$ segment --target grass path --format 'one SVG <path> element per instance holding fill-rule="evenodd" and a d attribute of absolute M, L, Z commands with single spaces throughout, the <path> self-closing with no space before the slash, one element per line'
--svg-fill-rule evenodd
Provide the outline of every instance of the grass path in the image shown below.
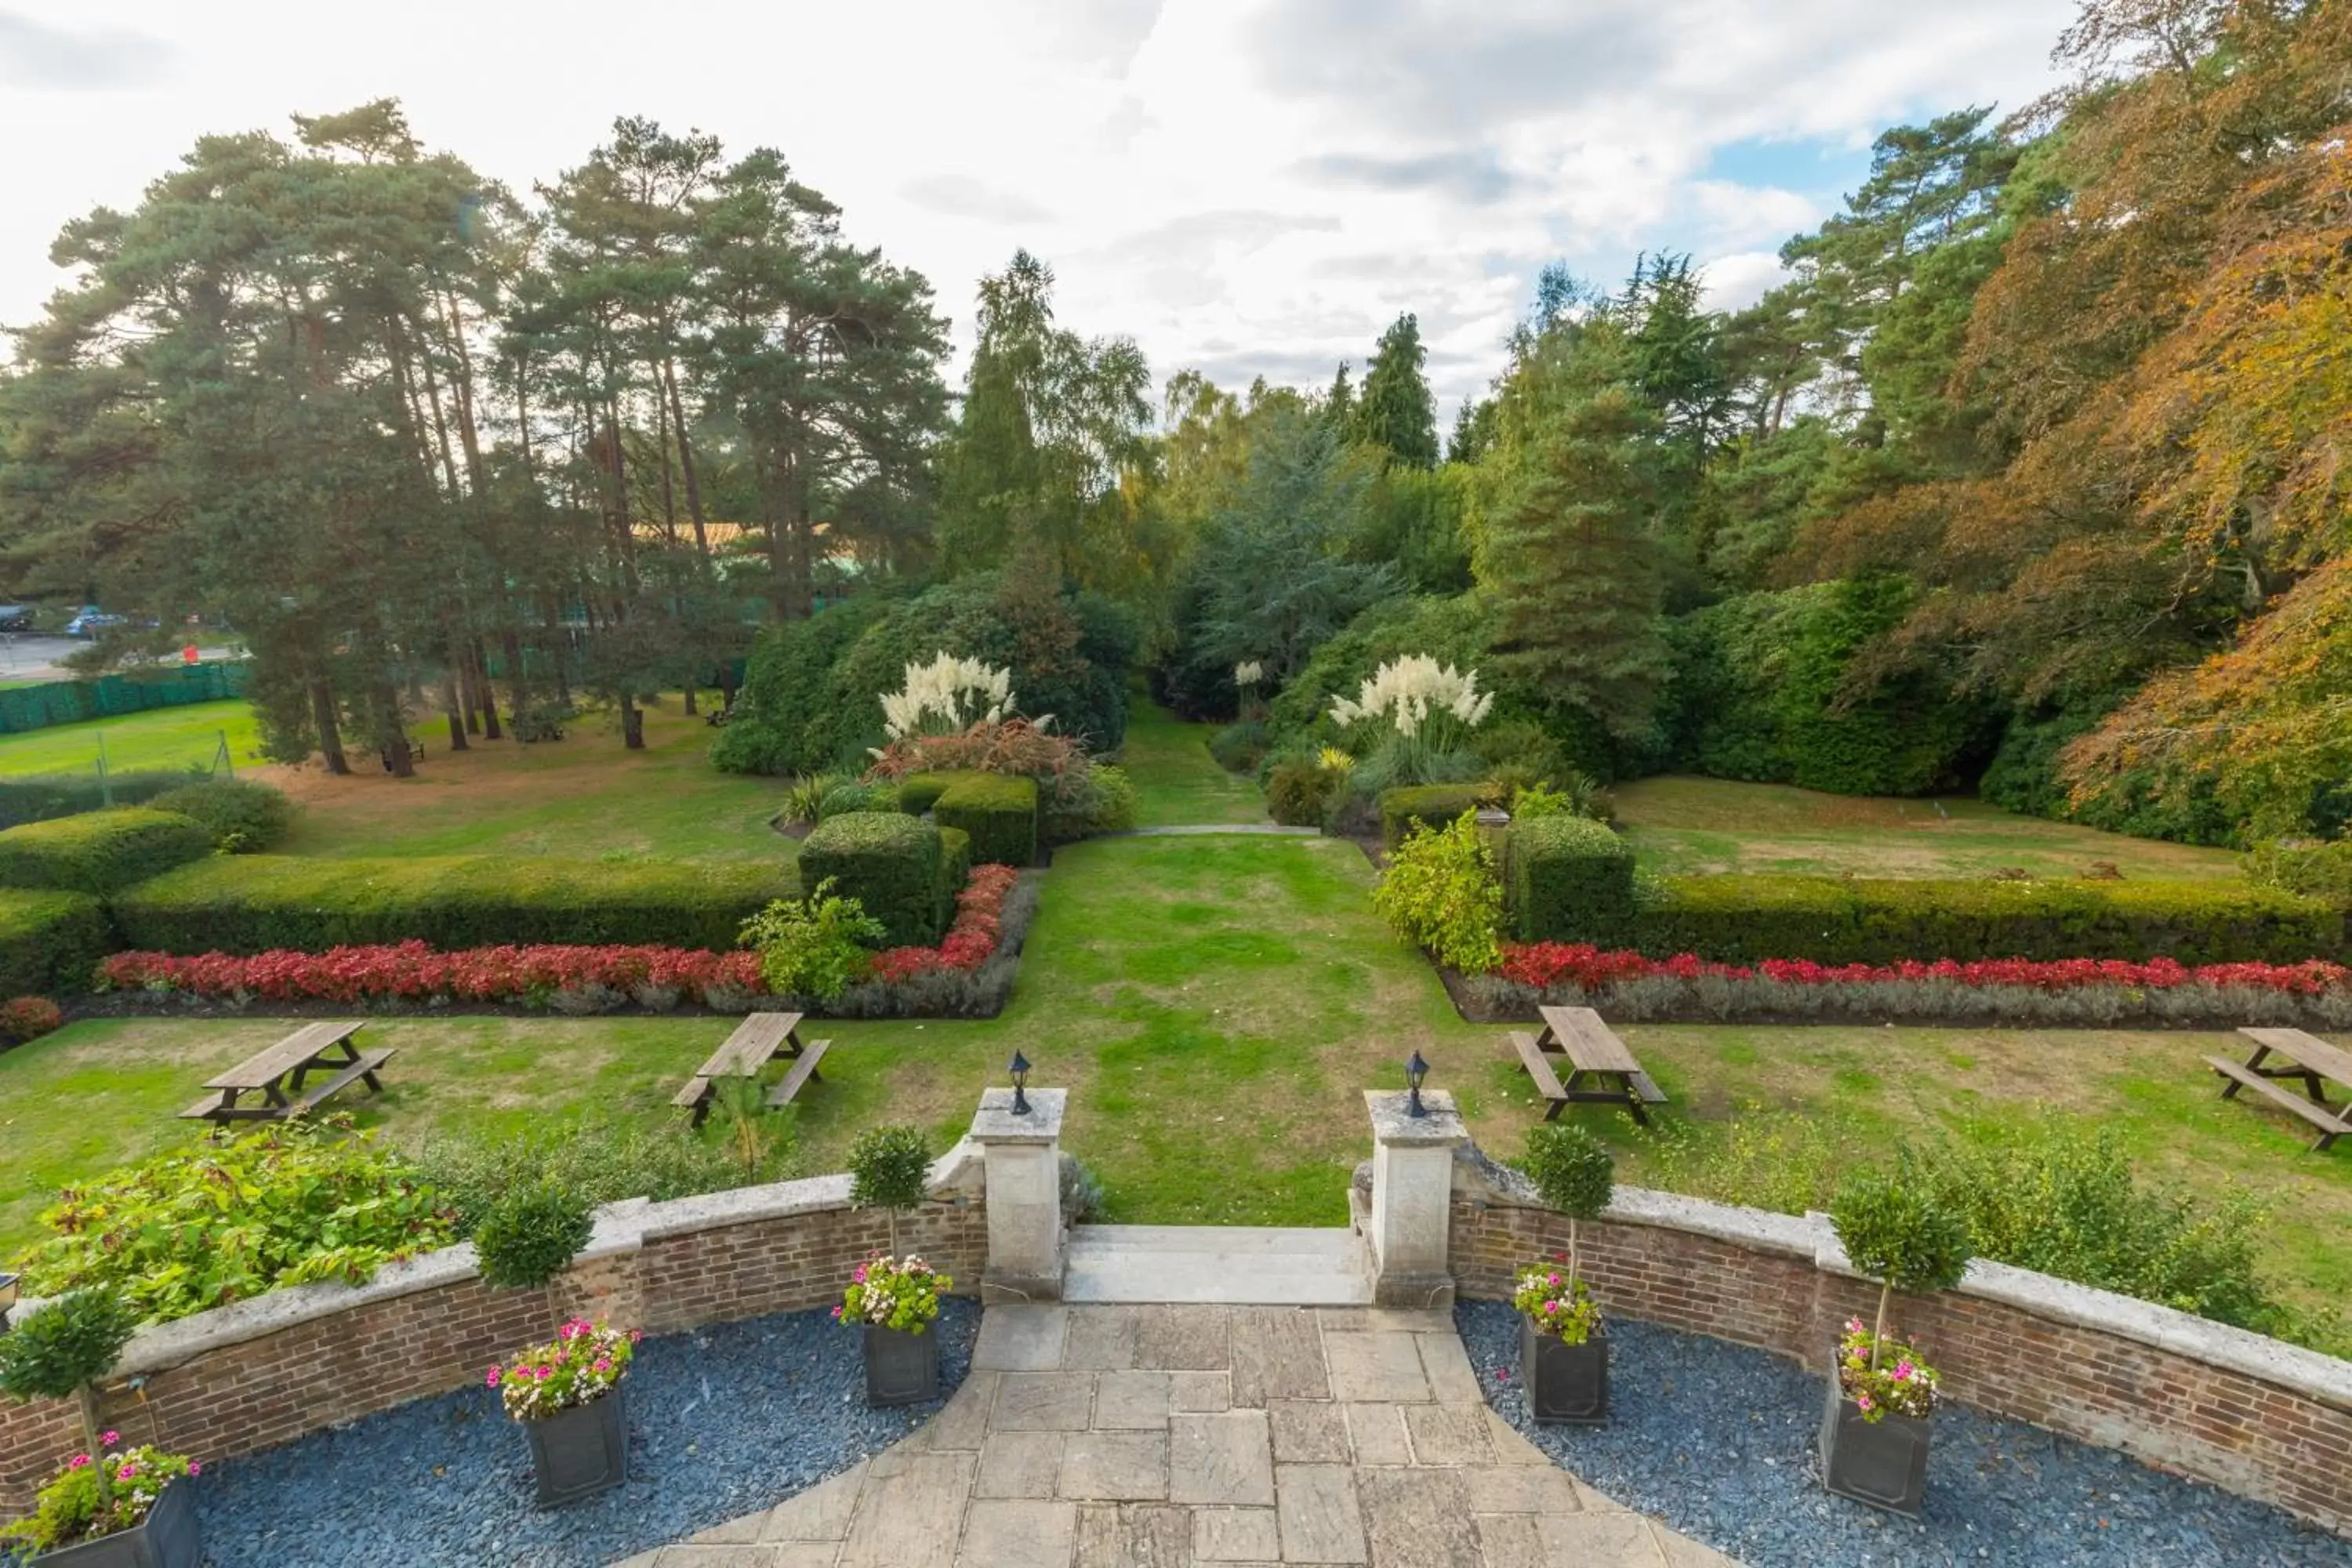
<path fill-rule="evenodd" d="M 1186 723 L 1155 703 L 1139 698 L 1130 717 L 1123 751 L 1123 764 L 1138 786 L 1138 826 L 1249 823 L 1267 821 L 1262 795 L 1252 781 L 1225 772 L 1208 752 L 1205 742 L 1212 726 Z"/>
<path fill-rule="evenodd" d="M 206 766 L 225 735 L 234 765 L 241 772 L 261 764 L 257 722 L 249 705 L 240 699 L 179 706 L 0 736 L 0 776 L 61 773 L 93 774 L 102 735 L 108 767 L 114 772 Z"/>

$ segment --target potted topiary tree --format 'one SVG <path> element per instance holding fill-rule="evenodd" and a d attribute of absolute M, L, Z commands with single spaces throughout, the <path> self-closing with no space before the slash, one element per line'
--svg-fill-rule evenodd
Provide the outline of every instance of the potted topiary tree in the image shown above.
<path fill-rule="evenodd" d="M 199 1467 L 185 1458 L 148 1447 L 121 1448 L 117 1432 L 100 1429 L 96 1384 L 112 1370 L 136 1326 L 136 1313 L 111 1290 L 95 1288 L 74 1291 L 16 1321 L 0 1338 L 0 1389 L 17 1400 L 71 1398 L 77 1402 L 88 1447 L 38 1489 L 34 1515 L 0 1530 L 0 1538 L 28 1547 L 42 1568 L 194 1568 L 203 1555 L 189 1488 L 176 1482 L 197 1474 Z"/>
<path fill-rule="evenodd" d="M 627 1478 L 627 1427 L 624 1380 L 640 1336 L 580 1319 L 560 1321 L 556 1341 L 520 1351 L 488 1373 L 487 1384 L 499 1392 L 507 1413 L 522 1425 L 530 1441 L 539 1506 L 551 1507 L 618 1486 Z M 593 1208 L 584 1194 L 559 1183 L 544 1180 L 514 1188 L 493 1204 L 473 1235 L 482 1280 L 494 1288 L 546 1290 L 586 1245 L 593 1231 Z"/>
<path fill-rule="evenodd" d="M 930 1327 L 939 1313 L 939 1294 L 953 1283 L 913 1254 L 898 1258 L 896 1227 L 898 1212 L 919 1206 L 925 1195 L 931 1159 L 922 1134 L 911 1126 L 885 1126 L 863 1133 L 850 1150 L 851 1202 L 858 1207 L 882 1207 L 888 1215 L 890 1247 L 858 1266 L 835 1317 L 862 1326 L 868 1402 L 877 1407 L 919 1403 L 937 1396 L 939 1377 L 938 1341 Z"/>
<path fill-rule="evenodd" d="M 1531 1417 L 1539 1422 L 1600 1424 L 1607 1420 L 1609 1356 L 1601 1314 L 1580 1272 L 1579 1222 L 1595 1218 L 1606 1208 L 1613 1191 L 1613 1162 L 1608 1150 L 1581 1127 L 1548 1121 L 1529 1130 L 1524 1165 L 1545 1203 L 1569 1217 L 1569 1247 L 1563 1257 L 1526 1268 L 1518 1276 L 1513 1301 L 1522 1314 L 1521 1373 Z"/>
<path fill-rule="evenodd" d="M 1895 1291 L 1916 1294 L 1950 1288 L 1963 1276 L 1972 1250 L 1966 1221 L 1939 1205 L 1906 1161 L 1894 1173 L 1866 1172 L 1849 1178 L 1833 1199 L 1830 1218 L 1852 1266 L 1882 1287 L 1874 1324 L 1849 1319 L 1836 1349 L 1827 1384 L 1820 1443 L 1823 1482 L 1829 1490 L 1885 1510 L 1915 1516 L 1921 1510 L 1930 1440 L 1929 1418 L 1938 1399 L 1938 1375 L 1907 1345 L 1889 1336 L 1886 1320 Z"/>

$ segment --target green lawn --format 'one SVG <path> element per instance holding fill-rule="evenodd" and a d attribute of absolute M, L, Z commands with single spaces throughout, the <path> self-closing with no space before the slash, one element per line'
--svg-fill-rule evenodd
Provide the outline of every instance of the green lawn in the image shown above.
<path fill-rule="evenodd" d="M 1842 796 L 1778 785 L 1674 776 L 1634 781 L 1615 787 L 1620 822 L 1645 869 L 1668 876 L 1762 872 L 1879 877 L 1981 877 L 2008 867 L 2047 877 L 2074 876 L 2106 861 L 2129 878 L 2226 879 L 2239 875 L 2233 853 L 2133 837 L 2012 814 L 1968 797 L 1925 800 Z"/>
<path fill-rule="evenodd" d="M 258 726 L 250 706 L 241 700 L 225 700 L 152 710 L 144 712 L 0 736 L 0 776 L 94 772 L 102 734 L 107 764 L 112 772 L 201 766 L 210 763 L 224 734 L 234 763 L 240 771 L 259 763 Z"/>
<path fill-rule="evenodd" d="M 1252 780 L 1225 772 L 1207 752 L 1206 740 L 1213 726 L 1186 723 L 1156 704 L 1139 699 L 1130 716 L 1121 761 L 1138 786 L 1138 826 L 1266 822 L 1263 795 Z"/>

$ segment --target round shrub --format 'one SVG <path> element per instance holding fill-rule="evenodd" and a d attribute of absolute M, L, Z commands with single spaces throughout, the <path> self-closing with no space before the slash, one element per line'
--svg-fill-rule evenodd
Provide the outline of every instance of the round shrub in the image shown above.
<path fill-rule="evenodd" d="M 0 1048 L 28 1043 L 60 1027 L 63 1021 L 62 1012 L 55 1003 L 43 996 L 25 994 L 0 1005 Z"/>
<path fill-rule="evenodd" d="M 493 1204 L 473 1235 L 482 1280 L 496 1289 L 531 1289 L 544 1286 L 563 1271 L 588 1242 L 593 1231 L 593 1208 L 586 1194 L 560 1184 L 544 1181 L 510 1191 Z"/>
<path fill-rule="evenodd" d="M 1847 1178 L 1833 1198 L 1830 1210 L 1832 1226 L 1854 1269 L 1883 1285 L 1876 1321 L 1873 1329 L 1873 1364 L 1886 1336 L 1887 1306 L 1895 1290 L 1916 1294 L 1948 1289 L 1958 1283 L 1972 1255 L 1971 1238 L 1966 1218 L 1939 1204 L 1927 1182 L 1913 1170 L 1907 1159 L 1897 1172 L 1862 1171 Z"/>
<path fill-rule="evenodd" d="M 0 1335 L 0 1391 L 21 1402 L 39 1398 L 72 1398 L 110 1373 L 138 1324 L 137 1314 L 114 1289 L 92 1287 L 66 1293 L 35 1312 L 13 1319 L 8 1331 Z"/>
<path fill-rule="evenodd" d="M 276 847 L 292 828 L 296 806 L 280 790 L 255 781 L 223 779 L 186 785 L 163 794 L 150 803 L 154 809 L 178 813 L 195 819 L 212 833 L 215 846 L 226 853 L 255 853 Z"/>
<path fill-rule="evenodd" d="M 1613 1193 L 1613 1159 L 1607 1148 L 1583 1127 L 1563 1122 L 1541 1122 L 1528 1130 L 1524 1165 L 1546 1205 L 1575 1220 L 1595 1219 L 1606 1207 Z"/>
<path fill-rule="evenodd" d="M 926 1139 L 919 1129 L 904 1125 L 877 1127 L 862 1133 L 853 1145 L 847 1162 L 852 1179 L 851 1202 L 856 1206 L 898 1210 L 918 1207 L 925 1196 L 930 1163 Z"/>
<path fill-rule="evenodd" d="M 1312 760 L 1293 760 L 1276 763 L 1269 775 L 1265 791 L 1269 813 L 1276 823 L 1286 826 L 1321 826 L 1328 815 L 1333 795 L 1346 784 L 1346 776 Z"/>

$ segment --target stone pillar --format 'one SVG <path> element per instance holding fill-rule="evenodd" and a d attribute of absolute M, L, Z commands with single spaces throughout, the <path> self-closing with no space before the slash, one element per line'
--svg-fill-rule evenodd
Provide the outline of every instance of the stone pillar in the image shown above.
<path fill-rule="evenodd" d="M 984 1153 L 989 1251 L 980 1287 L 983 1302 L 1059 1300 L 1064 1266 L 1064 1230 L 1059 1205 L 1059 1135 L 1068 1091 L 1063 1089 L 1033 1089 L 1027 1091 L 1028 1111 L 1013 1112 L 1013 1089 L 986 1089 L 970 1134 Z"/>
<path fill-rule="evenodd" d="M 1447 1261 L 1453 1172 L 1456 1150 L 1467 1142 L 1466 1128 L 1450 1092 L 1426 1089 L 1422 1094 L 1424 1115 L 1408 1114 L 1409 1095 L 1400 1091 L 1365 1090 L 1375 1142 L 1369 1235 L 1375 1300 L 1381 1305 L 1416 1308 L 1448 1308 L 1454 1300 L 1454 1282 Z"/>

